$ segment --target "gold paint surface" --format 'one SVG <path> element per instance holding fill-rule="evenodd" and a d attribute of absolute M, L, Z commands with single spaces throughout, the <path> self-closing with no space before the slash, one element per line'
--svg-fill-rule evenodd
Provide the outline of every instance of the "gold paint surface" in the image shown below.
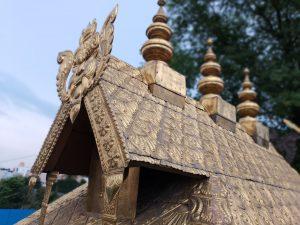
<path fill-rule="evenodd" d="M 217 62 L 217 58 L 213 50 L 213 41 L 210 37 L 207 42 L 208 48 L 206 53 L 204 57 L 204 62 L 201 66 L 200 68 L 200 72 L 203 76 L 201 80 L 199 81 L 198 88 L 204 98 L 208 95 L 215 95 L 220 96 L 220 95 L 224 88 L 224 83 L 221 77 L 220 78 L 221 71 L 221 67 L 219 63 Z"/>
<path fill-rule="evenodd" d="M 243 179 L 248 179 L 266 184 L 299 190 L 299 175 L 289 167 L 281 156 L 270 148 L 263 148 L 256 144 L 241 126 L 237 126 L 235 134 L 215 125 L 209 114 L 200 109 L 193 101 L 187 100 L 183 109 L 161 100 L 148 92 L 147 84 L 138 79 L 139 75 L 134 68 L 128 67 L 123 72 L 119 70 L 117 64 L 124 65 L 120 62 L 112 64 L 104 74 L 100 82 L 101 86 L 116 120 L 116 124 L 125 141 L 125 149 L 130 160 L 148 163 L 158 167 L 170 168 L 189 173 L 208 176 L 215 173 L 221 173 Z M 288 170 L 291 176 L 285 176 Z M 273 170 L 276 163 L 277 169 Z"/>
<path fill-rule="evenodd" d="M 258 144 L 267 148 L 268 148 L 269 144 L 269 128 L 265 126 L 261 123 L 257 121 L 256 117 L 259 113 L 260 107 L 255 101 L 257 94 L 253 88 L 253 84 L 250 80 L 250 71 L 248 68 L 244 68 L 244 74 L 245 78 L 242 84 L 242 90 L 238 94 L 241 103 L 237 105 L 237 112 L 240 118 L 239 122 L 243 127 L 248 134 L 253 137 L 254 141 Z"/>
<path fill-rule="evenodd" d="M 200 101 L 210 115 L 212 115 L 216 114 L 221 116 L 233 122 L 236 122 L 236 111 L 235 107 L 221 98 L 220 96 L 216 95 L 206 95 L 202 97 Z"/>
<path fill-rule="evenodd" d="M 143 79 L 148 85 L 153 84 L 157 84 L 164 88 L 168 90 L 184 97 L 186 97 L 186 81 L 185 77 L 177 72 L 171 68 L 165 63 L 161 61 L 153 61 L 146 63 L 141 70 L 141 72 Z"/>
<path fill-rule="evenodd" d="M 218 224 L 222 225 L 237 224 L 297 224 L 300 220 L 300 177 L 277 152 L 271 144 L 268 148 L 263 148 L 256 144 L 248 134 L 250 127 L 263 138 L 267 138 L 267 131 L 252 122 L 247 125 L 238 124 L 234 133 L 216 125 L 208 115 L 216 112 L 235 122 L 235 114 L 231 108 L 217 98 L 211 98 L 207 104 L 203 103 L 209 113 L 205 112 L 200 105 L 189 99 L 184 100 L 184 107 L 178 107 L 149 93 L 148 84 L 156 82 L 174 92 L 185 96 L 182 77 L 162 63 L 157 64 L 147 74 L 115 58 L 109 56 L 111 47 L 106 48 L 104 55 L 100 55 L 95 49 L 102 37 L 96 32 L 95 23 L 91 23 L 83 33 L 78 51 L 74 54 L 70 52 L 64 52 L 59 59 L 61 66 L 58 77 L 58 91 L 63 104 L 53 124 L 32 170 L 33 176 L 38 176 L 47 162 L 69 116 L 74 120 L 80 109 L 80 102 L 84 100 L 95 138 L 103 172 L 103 215 L 86 213 L 86 184 L 59 199 L 48 207 L 45 215 L 46 201 L 43 204 L 42 213 L 45 217 L 45 224 L 150 224 L 183 225 Z M 124 170 L 132 160 L 142 165 L 149 165 L 156 169 L 162 169 L 177 173 L 197 175 L 197 179 L 192 181 L 183 181 L 169 187 L 166 193 L 158 193 L 148 209 L 137 215 L 133 221 L 122 221 L 118 216 L 118 205 L 122 205 L 119 200 L 134 202 L 134 196 L 128 200 L 126 192 L 136 195 L 137 183 L 137 173 L 133 177 L 134 191 L 130 191 L 124 179 Z M 207 78 L 205 84 L 209 94 L 219 95 L 223 88 L 223 83 L 218 79 L 221 69 L 211 48 L 209 48 L 205 58 L 206 64 L 201 67 L 201 71 Z M 160 34 L 162 39 L 170 36 L 167 27 L 157 23 L 166 22 L 166 16 L 161 8 L 155 17 L 156 22 L 149 30 L 149 38 L 155 41 Z M 168 61 L 172 52 L 165 40 L 152 43 L 152 51 L 147 50 L 146 57 L 161 57 L 156 60 Z M 104 38 L 111 46 L 113 35 L 112 25 L 115 16 L 114 10 L 105 24 Z M 38 223 L 40 210 L 17 224 L 21 225 Z M 66 82 L 69 72 L 75 64 L 74 75 L 71 79 L 70 89 L 66 90 Z M 48 184 L 45 200 L 47 201 L 50 189 Z M 250 84 L 247 79 L 244 83 L 244 88 L 248 88 Z M 241 97 L 246 98 L 246 91 Z M 134 214 L 134 209 L 127 210 Z M 165 2 L 159 1 L 162 7 Z M 250 94 L 250 99 L 255 95 Z"/>

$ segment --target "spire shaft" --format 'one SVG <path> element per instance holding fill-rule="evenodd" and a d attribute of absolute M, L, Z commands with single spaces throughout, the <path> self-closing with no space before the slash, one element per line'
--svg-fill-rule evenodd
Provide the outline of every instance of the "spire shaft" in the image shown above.
<path fill-rule="evenodd" d="M 250 80 L 250 72 L 248 68 L 244 68 L 244 80 L 242 84 L 242 91 L 238 93 L 238 97 L 239 97 L 241 103 L 237 106 L 237 112 L 241 119 L 248 117 L 254 119 L 258 115 L 259 111 L 259 106 L 255 101 L 257 95 L 255 91 L 251 88 L 253 88 L 253 84 Z"/>

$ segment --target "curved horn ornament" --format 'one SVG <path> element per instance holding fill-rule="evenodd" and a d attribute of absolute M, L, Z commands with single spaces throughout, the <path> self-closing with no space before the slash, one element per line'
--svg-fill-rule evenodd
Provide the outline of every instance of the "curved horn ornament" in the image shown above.
<path fill-rule="evenodd" d="M 69 95 L 66 89 L 66 82 L 70 72 L 73 66 L 74 56 L 72 52 L 68 50 L 67 51 L 61 52 L 58 54 L 57 61 L 60 66 L 59 71 L 57 75 L 57 84 L 56 82 L 58 95 L 62 102 L 67 102 L 69 99 Z"/>

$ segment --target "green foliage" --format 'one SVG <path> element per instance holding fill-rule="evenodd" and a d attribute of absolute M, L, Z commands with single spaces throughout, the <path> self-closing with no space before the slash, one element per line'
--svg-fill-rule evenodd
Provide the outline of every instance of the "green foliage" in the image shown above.
<path fill-rule="evenodd" d="M 82 184 L 83 184 L 83 182 L 77 182 L 72 176 L 68 176 L 67 178 L 62 180 L 58 180 L 53 186 L 53 190 L 58 193 L 67 193 L 71 191 Z M 84 183 L 86 183 L 85 182 L 83 179 Z"/>
<path fill-rule="evenodd" d="M 0 183 L 0 208 L 21 208 L 22 205 L 26 199 L 26 190 L 27 192 L 26 185 L 26 180 L 22 177 L 14 177 L 10 179 L 1 180 Z"/>
<path fill-rule="evenodd" d="M 225 82 L 224 98 L 233 104 L 238 104 L 237 93 L 243 80 L 242 71 L 243 67 L 249 67 L 251 71 L 251 79 L 256 85 L 259 98 L 259 103 L 262 107 L 262 112 L 267 120 L 275 122 L 274 127 L 279 127 L 282 118 L 288 118 L 300 125 L 300 72 L 299 68 L 300 58 L 300 22 L 299 1 L 283 0 L 263 0 L 259 1 L 253 0 L 188 0 L 184 1 L 176 0 L 169 0 L 168 5 L 171 24 L 174 31 L 173 40 L 175 51 L 171 66 L 180 72 L 186 75 L 188 88 L 194 88 L 196 79 L 199 75 L 199 68 L 203 61 L 203 55 L 206 51 L 206 39 L 211 36 L 215 40 L 214 49 L 223 68 L 222 76 Z"/>
<path fill-rule="evenodd" d="M 13 209 L 22 208 L 33 208 L 37 209 L 41 207 L 41 203 L 44 195 L 45 188 L 41 186 L 41 182 L 39 180 L 34 188 L 31 193 L 28 193 L 28 178 L 18 176 L 12 178 L 0 180 L 0 208 L 15 208 Z M 50 197 L 50 203 L 56 199 L 62 195 L 74 189 L 84 183 L 85 181 L 78 182 L 72 177 L 68 177 L 64 180 L 60 180 L 54 185 L 53 190 Z"/>

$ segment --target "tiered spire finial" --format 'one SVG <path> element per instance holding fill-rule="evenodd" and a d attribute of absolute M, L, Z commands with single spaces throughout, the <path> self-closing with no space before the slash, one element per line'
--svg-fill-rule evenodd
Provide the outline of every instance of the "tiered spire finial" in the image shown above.
<path fill-rule="evenodd" d="M 251 88 L 253 88 L 253 84 L 250 80 L 250 70 L 246 67 L 244 70 L 244 80 L 242 84 L 242 91 L 238 93 L 238 97 L 239 97 L 241 103 L 237 106 L 237 111 L 241 119 L 248 117 L 253 118 L 253 119 L 258 115 L 260 106 L 255 102 L 253 101 L 256 99 L 257 93 Z"/>
<path fill-rule="evenodd" d="M 170 28 L 167 24 L 168 18 L 165 12 L 163 7 L 166 3 L 165 0 L 158 0 L 158 4 L 160 7 L 157 13 L 153 18 L 153 23 L 147 28 L 146 35 L 148 36 L 149 40 L 143 45 L 141 49 L 143 57 L 146 61 L 157 60 L 167 62 L 170 60 L 173 54 L 173 48 L 170 42 L 170 37 L 171 39 L 172 32 Z"/>
<path fill-rule="evenodd" d="M 205 63 L 201 66 L 200 71 L 203 76 L 204 76 L 200 81 L 198 86 L 199 90 L 203 95 L 202 99 L 203 98 L 207 95 L 211 96 L 212 95 L 220 95 L 223 90 L 224 86 L 224 82 L 220 76 L 221 72 L 221 66 L 217 63 L 217 59 L 215 54 L 213 50 L 213 41 L 210 37 L 207 41 L 208 48 L 204 58 Z"/>

